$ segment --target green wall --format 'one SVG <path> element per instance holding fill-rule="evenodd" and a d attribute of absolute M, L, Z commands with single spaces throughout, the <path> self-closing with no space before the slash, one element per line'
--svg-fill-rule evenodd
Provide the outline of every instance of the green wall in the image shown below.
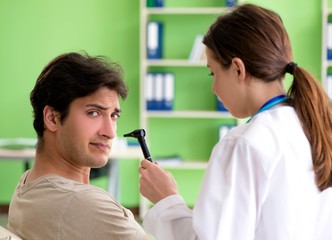
<path fill-rule="evenodd" d="M 32 111 L 29 100 L 29 95 L 37 77 L 45 65 L 53 58 L 62 53 L 70 51 L 85 51 L 92 55 L 104 55 L 122 65 L 125 77 L 130 89 L 130 93 L 126 101 L 122 104 L 123 112 L 118 128 L 119 135 L 138 127 L 138 82 L 139 70 L 138 66 L 139 48 L 139 1 L 91 0 L 34 0 L 30 1 L 20 0 L 0 0 L 0 118 L 0 138 L 27 137 L 36 137 L 32 125 Z M 22 163 L 9 161 L 0 163 L 0 204 L 8 202 L 11 198 L 12 192 L 23 170 Z M 138 193 L 127 202 L 137 204 L 138 200 Z"/>
<path fill-rule="evenodd" d="M 0 0 L 0 125 L 0 138 L 25 137 L 35 137 L 32 125 L 32 115 L 29 100 L 29 94 L 40 71 L 52 58 L 64 52 L 73 51 L 85 51 L 92 55 L 104 55 L 117 62 L 123 66 L 125 77 L 130 89 L 129 97 L 122 105 L 123 111 L 118 130 L 119 136 L 139 126 L 138 98 L 139 74 L 139 0 L 39 0 Z M 316 77 L 320 77 L 321 35 L 321 2 L 316 0 L 306 0 L 305 4 L 299 0 L 254 0 L 246 2 L 257 3 L 277 11 L 283 19 L 292 41 L 294 58 L 298 64 L 312 72 Z M 121 195 L 120 202 L 128 207 L 137 206 L 139 201 L 138 188 L 138 162 L 122 160 L 120 164 L 120 179 Z M 8 203 L 17 182 L 23 170 L 22 162 L 2 161 L 0 165 L 0 204 Z M 184 193 L 188 203 L 193 203 L 198 191 L 199 183 L 194 181 L 187 181 L 179 190 Z M 189 6 L 190 3 L 199 5 L 203 1 L 212 6 L 216 5 L 216 0 L 183 0 L 183 6 Z M 165 0 L 167 6 L 180 5 L 180 0 Z M 157 149 L 167 148 L 164 142 L 154 142 L 153 146 Z M 188 173 L 174 172 L 177 177 L 188 180 Z M 193 172 L 191 178 L 201 178 L 202 172 Z M 210 149 L 203 148 L 202 153 L 204 157 L 209 154 Z M 181 125 L 174 124 L 174 132 L 181 130 Z"/>

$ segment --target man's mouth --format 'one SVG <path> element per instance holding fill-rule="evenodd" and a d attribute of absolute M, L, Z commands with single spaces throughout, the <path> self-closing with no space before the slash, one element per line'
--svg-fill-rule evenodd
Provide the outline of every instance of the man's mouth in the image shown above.
<path fill-rule="evenodd" d="M 89 143 L 92 145 L 103 151 L 109 151 L 111 147 L 110 146 L 109 144 L 101 143 Z"/>

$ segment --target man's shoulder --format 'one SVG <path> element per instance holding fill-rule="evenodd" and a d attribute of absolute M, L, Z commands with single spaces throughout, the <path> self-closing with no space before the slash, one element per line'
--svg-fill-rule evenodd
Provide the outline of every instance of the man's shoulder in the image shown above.
<path fill-rule="evenodd" d="M 70 192 L 74 194 L 80 195 L 84 195 L 85 197 L 90 196 L 92 197 L 103 196 L 109 197 L 110 196 L 108 192 L 101 188 L 90 184 L 86 184 L 82 183 L 69 179 L 56 175 L 50 175 L 46 177 L 45 176 L 45 181 L 47 181 L 53 187 L 60 190 Z"/>

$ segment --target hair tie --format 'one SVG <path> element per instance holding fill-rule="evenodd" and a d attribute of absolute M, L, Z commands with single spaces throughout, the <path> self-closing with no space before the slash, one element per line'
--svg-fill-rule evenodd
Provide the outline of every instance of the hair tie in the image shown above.
<path fill-rule="evenodd" d="M 286 66 L 286 70 L 285 68 L 286 73 L 291 73 L 289 74 L 294 75 L 295 68 L 297 67 L 297 64 L 293 62 L 288 63 Z"/>

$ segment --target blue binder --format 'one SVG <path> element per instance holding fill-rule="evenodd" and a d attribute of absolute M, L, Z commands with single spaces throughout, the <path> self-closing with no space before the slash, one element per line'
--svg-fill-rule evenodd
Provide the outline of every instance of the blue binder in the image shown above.
<path fill-rule="evenodd" d="M 154 96 L 155 96 L 154 100 L 155 106 L 155 110 L 162 110 L 163 108 L 163 102 L 164 104 L 163 98 L 164 100 L 163 91 L 163 73 L 155 73 L 153 80 L 154 88 Z"/>
<path fill-rule="evenodd" d="M 149 110 L 155 110 L 154 93 L 153 85 L 154 79 L 154 74 L 152 73 L 148 73 L 146 74 L 145 89 L 146 109 Z"/>
<path fill-rule="evenodd" d="M 326 44 L 327 48 L 327 60 L 332 60 L 332 20 L 328 20 L 327 33 L 327 46 Z"/>
<path fill-rule="evenodd" d="M 229 7 L 234 7 L 236 4 L 236 0 L 226 0 L 226 6 Z"/>
<path fill-rule="evenodd" d="M 147 0 L 147 7 L 163 7 L 164 5 L 164 0 Z"/>
<path fill-rule="evenodd" d="M 163 7 L 164 5 L 164 0 L 155 0 L 155 7 Z"/>
<path fill-rule="evenodd" d="M 153 21 L 149 21 L 147 27 L 147 58 L 150 59 L 161 59 L 162 57 L 162 49 L 163 29 L 163 25 L 161 22 Z"/>
<path fill-rule="evenodd" d="M 174 74 L 172 73 L 165 73 L 163 76 L 163 92 L 164 90 L 163 99 L 163 109 L 161 110 L 171 110 L 173 109 L 174 95 Z"/>
<path fill-rule="evenodd" d="M 225 112 L 229 112 L 228 111 L 224 106 L 222 102 L 217 98 L 217 110 Z"/>
<path fill-rule="evenodd" d="M 327 77 L 327 84 L 326 89 L 327 93 L 331 100 L 332 98 L 332 74 L 328 74 Z"/>

